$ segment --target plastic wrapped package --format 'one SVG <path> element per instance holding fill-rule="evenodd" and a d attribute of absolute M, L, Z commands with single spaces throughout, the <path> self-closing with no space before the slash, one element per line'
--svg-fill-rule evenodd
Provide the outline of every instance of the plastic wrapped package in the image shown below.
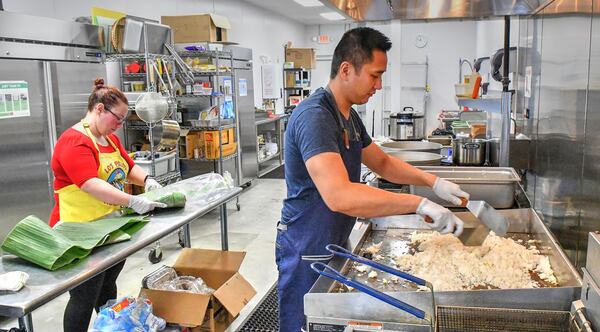
<path fill-rule="evenodd" d="M 191 276 L 179 276 L 172 280 L 159 284 L 155 285 L 156 289 L 159 289 L 171 291 L 177 291 L 193 293 L 200 294 L 210 294 L 214 292 L 214 290 L 206 285 L 202 278 L 198 278 Z"/>
<path fill-rule="evenodd" d="M 162 195 L 175 192 L 183 193 L 189 202 L 201 202 L 207 204 L 219 198 L 226 193 L 233 187 L 233 180 L 231 176 L 228 172 L 225 172 L 224 176 L 216 173 L 209 173 L 198 176 L 160 188 L 154 190 L 150 192 L 154 195 Z"/>
<path fill-rule="evenodd" d="M 161 331 L 165 328 L 166 324 L 165 320 L 152 314 L 152 304 L 148 299 L 142 298 L 125 297 L 116 301 L 112 300 L 102 307 L 93 325 L 92 332 L 150 332 Z"/>

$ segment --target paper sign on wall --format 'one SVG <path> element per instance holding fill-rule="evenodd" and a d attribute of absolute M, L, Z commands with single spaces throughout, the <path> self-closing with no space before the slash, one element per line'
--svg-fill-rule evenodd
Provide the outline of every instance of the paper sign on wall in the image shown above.
<path fill-rule="evenodd" d="M 239 91 L 239 96 L 247 96 L 248 92 L 247 91 L 247 80 L 245 79 L 240 78 L 239 81 L 238 85 Z"/>
<path fill-rule="evenodd" d="M 30 112 L 28 90 L 28 83 L 24 81 L 0 81 L 0 119 L 9 118 L 30 116 Z"/>
<path fill-rule="evenodd" d="M 277 67 L 273 64 L 265 64 L 261 66 L 262 86 L 262 99 L 277 99 L 281 97 L 280 92 L 280 87 L 278 86 L 277 75 Z"/>

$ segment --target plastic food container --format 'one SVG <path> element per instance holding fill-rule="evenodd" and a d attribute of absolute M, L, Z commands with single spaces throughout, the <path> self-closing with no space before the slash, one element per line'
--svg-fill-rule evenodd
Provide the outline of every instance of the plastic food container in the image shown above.
<path fill-rule="evenodd" d="M 471 98 L 472 91 L 470 91 L 470 84 L 454 84 L 455 92 L 456 96 L 460 98 Z"/>
<path fill-rule="evenodd" d="M 145 82 L 141 81 L 131 81 L 132 91 L 137 92 L 141 91 L 145 91 Z"/>

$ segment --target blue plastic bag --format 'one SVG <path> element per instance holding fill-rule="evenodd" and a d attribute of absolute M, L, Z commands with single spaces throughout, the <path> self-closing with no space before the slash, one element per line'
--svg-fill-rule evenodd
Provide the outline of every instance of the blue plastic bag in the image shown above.
<path fill-rule="evenodd" d="M 102 308 L 94 322 L 93 329 L 94 332 L 151 332 L 163 330 L 166 325 L 165 320 L 156 316 L 152 312 L 152 305 L 149 300 L 142 298 L 136 299 L 132 297 L 126 297 L 116 301 L 110 301 Z"/>

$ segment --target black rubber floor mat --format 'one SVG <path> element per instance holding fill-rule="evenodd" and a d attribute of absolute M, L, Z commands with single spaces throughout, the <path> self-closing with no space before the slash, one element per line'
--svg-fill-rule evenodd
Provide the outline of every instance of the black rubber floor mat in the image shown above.
<path fill-rule="evenodd" d="M 275 283 L 262 300 L 246 319 L 242 325 L 237 330 L 237 332 L 279 332 L 278 311 L 278 302 L 277 283 Z"/>

